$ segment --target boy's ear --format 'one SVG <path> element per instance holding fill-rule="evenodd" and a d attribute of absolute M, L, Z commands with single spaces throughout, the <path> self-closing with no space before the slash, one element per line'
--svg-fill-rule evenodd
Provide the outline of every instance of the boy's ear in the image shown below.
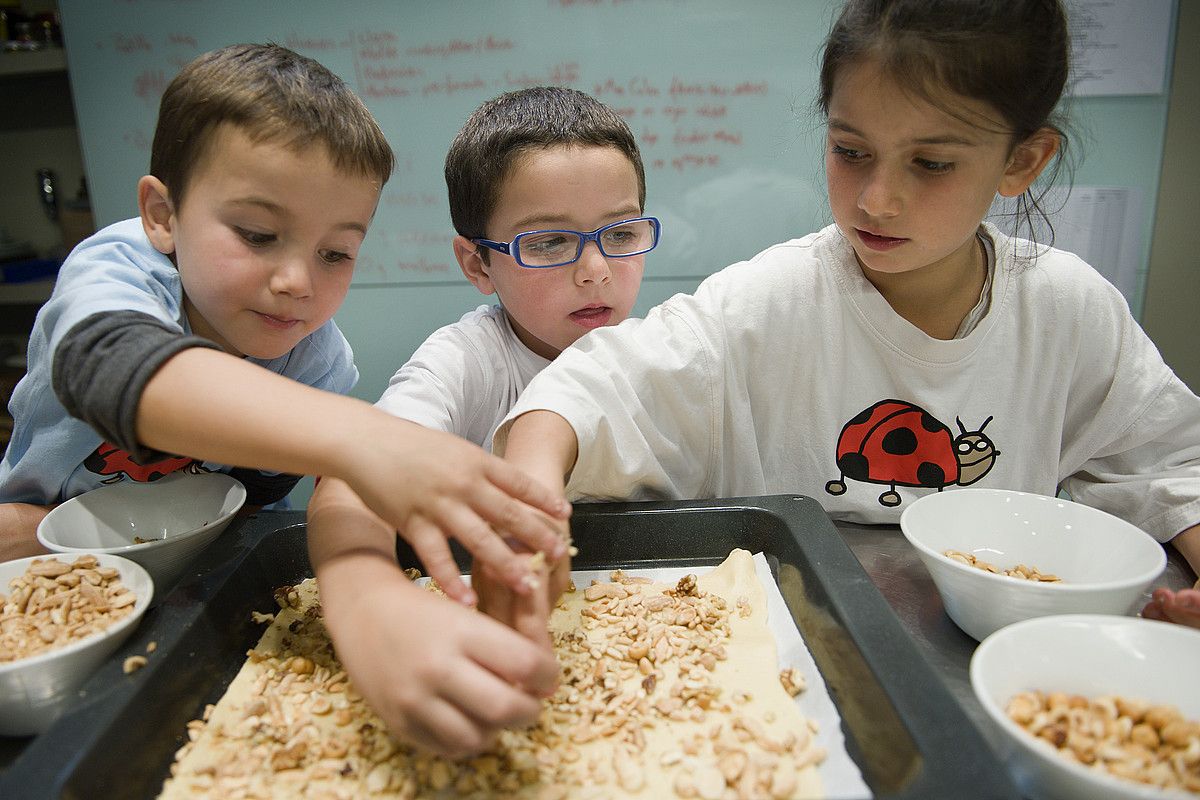
<path fill-rule="evenodd" d="M 999 188 L 999 194 L 1006 197 L 1015 197 L 1024 193 L 1050 162 L 1060 148 L 1061 136 L 1055 129 L 1041 128 L 1016 147 L 1011 155 Z"/>
<path fill-rule="evenodd" d="M 145 175 L 138 181 L 138 202 L 139 212 L 146 235 L 157 251 L 170 256 L 175 250 L 173 235 L 173 228 L 175 220 L 175 212 L 166 186 L 158 178 L 151 175 Z"/>
<path fill-rule="evenodd" d="M 484 261 L 479 247 L 463 236 L 459 235 L 453 239 L 453 249 L 457 260 L 464 275 L 482 294 L 489 295 L 495 293 L 495 288 L 488 273 L 488 266 Z"/>

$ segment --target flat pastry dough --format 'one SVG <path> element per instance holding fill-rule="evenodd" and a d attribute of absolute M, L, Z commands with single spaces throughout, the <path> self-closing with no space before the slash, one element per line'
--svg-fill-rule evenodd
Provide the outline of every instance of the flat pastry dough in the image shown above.
<path fill-rule="evenodd" d="M 279 798 L 442 797 L 597 798 L 812 798 L 824 796 L 817 767 L 826 755 L 792 697 L 803 681 L 789 674 L 782 683 L 774 640 L 766 624 L 766 600 L 749 552 L 735 549 L 726 561 L 698 580 L 690 574 L 673 587 L 615 571 L 611 580 L 565 594 L 551 616 L 551 629 L 564 674 L 557 693 L 546 702 L 539 722 L 527 729 L 503 731 L 491 752 L 459 763 L 424 754 L 393 740 L 346 679 L 323 625 L 314 580 L 276 591 L 281 609 L 220 702 L 188 726 L 189 741 L 180 749 L 160 798 Z"/>

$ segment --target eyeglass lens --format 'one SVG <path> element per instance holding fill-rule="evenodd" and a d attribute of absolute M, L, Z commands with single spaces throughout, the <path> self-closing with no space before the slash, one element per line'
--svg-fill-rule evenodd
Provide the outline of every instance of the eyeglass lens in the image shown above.
<path fill-rule="evenodd" d="M 553 266 L 569 263 L 576 260 L 581 250 L 581 235 L 572 232 L 558 231 L 548 231 L 520 235 L 517 239 L 521 260 L 527 264 L 537 266 Z M 602 254 L 612 257 L 626 256 L 648 251 L 654 245 L 654 226 L 650 220 L 636 220 L 601 230 L 598 240 Z"/>

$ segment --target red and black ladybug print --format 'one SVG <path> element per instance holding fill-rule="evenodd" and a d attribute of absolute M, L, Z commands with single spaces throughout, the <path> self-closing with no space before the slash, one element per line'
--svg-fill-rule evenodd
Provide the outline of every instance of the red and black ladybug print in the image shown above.
<path fill-rule="evenodd" d="M 980 479 L 992 468 L 999 453 L 983 431 L 992 418 L 988 418 L 977 431 L 968 432 L 959 420 L 960 435 L 955 438 L 947 426 L 919 406 L 901 400 L 890 399 L 879 402 L 859 413 L 842 428 L 836 445 L 836 462 L 841 475 L 826 484 L 826 492 L 839 496 L 847 490 L 846 479 L 889 486 L 889 490 L 879 495 L 879 503 L 889 507 L 899 506 L 901 499 L 894 487 L 903 486 L 942 489 L 949 485 L 967 485 Z"/>

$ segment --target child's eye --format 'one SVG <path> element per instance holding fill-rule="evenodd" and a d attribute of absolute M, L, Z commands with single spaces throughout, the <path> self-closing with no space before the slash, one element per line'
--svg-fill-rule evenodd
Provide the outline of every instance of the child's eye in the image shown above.
<path fill-rule="evenodd" d="M 523 237 L 519 245 L 522 251 L 531 255 L 547 256 L 560 254 L 569 250 L 575 244 L 561 233 L 548 233 L 535 236 Z"/>
<path fill-rule="evenodd" d="M 262 246 L 275 241 L 276 237 L 274 234 L 262 233 L 252 231 L 238 227 L 235 229 L 239 236 L 253 246 Z"/>
<path fill-rule="evenodd" d="M 634 241 L 637 237 L 635 232 L 626 228 L 613 229 L 604 233 L 604 238 L 607 244 L 616 245 L 627 245 Z"/>
<path fill-rule="evenodd" d="M 352 260 L 352 256 L 343 252 L 332 250 L 323 250 L 318 253 L 324 262 L 331 264 L 336 264 L 348 260 Z"/>
<path fill-rule="evenodd" d="M 954 168 L 953 162 L 928 160 L 928 159 L 917 158 L 915 161 L 921 168 L 929 172 L 937 174 L 948 172 Z"/>
<path fill-rule="evenodd" d="M 836 145 L 832 145 L 832 153 L 839 156 L 849 162 L 857 162 L 866 158 L 866 154 L 861 151 Z"/>

